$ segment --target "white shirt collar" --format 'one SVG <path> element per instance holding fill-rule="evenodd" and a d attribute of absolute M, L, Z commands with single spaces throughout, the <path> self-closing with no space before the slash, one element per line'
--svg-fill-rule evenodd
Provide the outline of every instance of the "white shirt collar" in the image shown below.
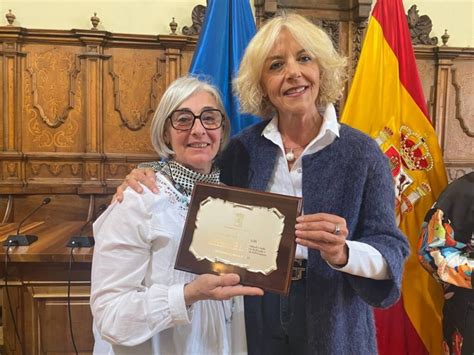
<path fill-rule="evenodd" d="M 306 147 L 301 155 L 311 154 L 322 149 L 332 143 L 336 137 L 339 137 L 339 132 L 340 126 L 338 122 L 334 105 L 330 103 L 329 102 L 323 110 L 319 110 L 323 117 L 323 121 L 319 133 Z M 280 147 L 284 155 L 285 153 L 281 135 L 278 129 L 278 117 L 276 114 L 262 132 L 262 136 L 263 136 Z"/>

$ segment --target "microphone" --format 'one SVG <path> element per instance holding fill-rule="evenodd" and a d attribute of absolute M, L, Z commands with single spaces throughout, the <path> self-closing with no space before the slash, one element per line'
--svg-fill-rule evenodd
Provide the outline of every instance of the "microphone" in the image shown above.
<path fill-rule="evenodd" d="M 106 203 L 102 205 L 100 205 L 95 216 L 84 223 L 80 230 L 79 235 L 71 237 L 71 238 L 66 246 L 67 247 L 72 247 L 70 248 L 79 247 L 92 247 L 95 245 L 95 241 L 93 237 L 91 236 L 87 236 L 83 235 L 83 232 L 88 225 L 92 223 L 104 212 L 107 207 Z"/>
<path fill-rule="evenodd" d="M 30 235 L 26 234 L 20 235 L 20 230 L 23 223 L 37 211 L 42 207 L 50 203 L 52 198 L 47 197 L 43 199 L 42 203 L 31 212 L 25 217 L 23 219 L 19 224 L 17 230 L 16 235 L 10 235 L 7 239 L 3 244 L 5 246 L 26 246 L 30 245 L 36 241 L 38 237 L 34 235 Z"/>

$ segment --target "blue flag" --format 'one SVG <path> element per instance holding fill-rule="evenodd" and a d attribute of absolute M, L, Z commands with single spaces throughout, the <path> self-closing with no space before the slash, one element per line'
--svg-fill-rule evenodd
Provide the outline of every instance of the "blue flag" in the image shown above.
<path fill-rule="evenodd" d="M 230 119 L 232 129 L 230 134 L 234 134 L 259 120 L 254 116 L 240 114 L 238 100 L 232 95 L 232 80 L 237 73 L 242 56 L 248 43 L 256 32 L 256 27 L 248 0 L 210 0 L 208 4 L 204 21 L 197 47 L 194 54 L 189 73 L 205 78 L 213 84 L 220 90 L 225 107 Z"/>

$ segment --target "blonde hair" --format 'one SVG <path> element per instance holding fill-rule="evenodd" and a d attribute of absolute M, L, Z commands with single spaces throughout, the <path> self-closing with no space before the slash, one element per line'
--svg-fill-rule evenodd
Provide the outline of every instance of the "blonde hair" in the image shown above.
<path fill-rule="evenodd" d="M 302 16 L 295 14 L 283 14 L 265 23 L 253 38 L 249 44 L 242 59 L 237 76 L 233 83 L 234 91 L 239 100 L 242 111 L 265 118 L 272 114 L 276 110 L 268 100 L 264 99 L 263 92 L 260 82 L 264 63 L 283 28 L 287 29 L 298 43 L 310 54 L 316 59 L 320 70 L 320 89 L 317 104 L 335 103 L 342 95 L 347 75 L 346 67 L 347 59 L 337 53 L 331 40 L 325 31 Z"/>
<path fill-rule="evenodd" d="M 167 159 L 173 156 L 174 152 L 165 141 L 166 122 L 171 113 L 179 107 L 183 102 L 196 93 L 203 92 L 209 93 L 216 101 L 219 110 L 224 114 L 223 131 L 223 136 L 219 151 L 227 144 L 230 134 L 230 122 L 225 112 L 225 109 L 218 89 L 211 84 L 191 76 L 184 76 L 171 83 L 164 93 L 156 110 L 151 124 L 150 131 L 152 144 L 157 153 L 163 158 Z"/>

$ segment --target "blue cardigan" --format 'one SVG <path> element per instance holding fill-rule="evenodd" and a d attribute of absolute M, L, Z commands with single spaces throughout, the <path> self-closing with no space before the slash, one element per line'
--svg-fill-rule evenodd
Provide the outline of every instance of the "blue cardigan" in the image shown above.
<path fill-rule="evenodd" d="M 408 257 L 409 249 L 406 238 L 396 226 L 394 208 L 394 186 L 387 160 L 375 142 L 368 136 L 346 125 L 341 125 L 340 137 L 320 151 L 303 157 L 303 201 L 305 214 L 324 212 L 338 215 L 346 219 L 349 232 L 348 239 L 366 243 L 377 249 L 386 259 L 391 280 L 375 280 L 352 275 L 331 269 L 321 257 L 319 251 L 310 249 L 308 255 L 306 302 L 308 338 L 310 352 L 316 354 L 376 354 L 375 330 L 372 307 L 388 307 L 399 299 L 404 260 Z M 230 185 L 265 191 L 275 166 L 278 147 L 261 134 L 268 121 L 250 127 L 234 137 L 219 158 L 218 164 L 221 168 L 221 181 Z M 260 347 L 264 326 L 262 318 L 262 297 L 246 297 L 245 304 L 246 330 L 249 354 L 258 354 L 262 352 Z"/>

